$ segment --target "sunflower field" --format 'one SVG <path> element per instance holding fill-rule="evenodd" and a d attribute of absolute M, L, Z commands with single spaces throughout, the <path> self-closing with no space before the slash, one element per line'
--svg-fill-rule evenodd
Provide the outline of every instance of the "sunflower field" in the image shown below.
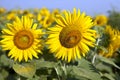
<path fill-rule="evenodd" d="M 0 80 L 120 80 L 120 21 L 120 12 L 113 10 L 109 11 L 107 16 L 103 14 L 93 15 L 95 16 L 88 15 L 84 12 L 81 12 L 80 9 L 73 8 L 72 12 L 68 10 L 53 9 L 51 10 L 45 7 L 38 9 L 38 8 L 22 10 L 22 9 L 7 10 L 7 9 L 1 7 L 0 10 Z"/>

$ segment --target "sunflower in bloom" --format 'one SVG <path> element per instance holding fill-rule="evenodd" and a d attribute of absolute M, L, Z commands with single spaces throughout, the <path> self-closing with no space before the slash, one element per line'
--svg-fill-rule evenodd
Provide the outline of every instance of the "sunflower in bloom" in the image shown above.
<path fill-rule="evenodd" d="M 41 27 L 45 29 L 52 25 L 55 20 L 54 21 L 54 16 L 50 13 L 46 15 L 43 15 L 39 13 L 37 16 L 37 19 L 39 23 L 40 26 L 41 24 Z"/>
<path fill-rule="evenodd" d="M 54 9 L 51 13 L 53 17 L 54 15 L 55 19 L 57 14 L 58 15 L 61 13 L 59 9 Z"/>
<path fill-rule="evenodd" d="M 99 26 L 103 26 L 107 24 L 108 20 L 108 18 L 104 15 L 100 15 L 96 16 L 96 17 L 94 21 L 94 25 Z"/>
<path fill-rule="evenodd" d="M 50 12 L 48 8 L 44 7 L 40 9 L 39 14 L 43 15 L 41 16 L 46 16 L 50 14 Z"/>
<path fill-rule="evenodd" d="M 56 23 L 58 23 L 53 27 L 48 29 L 50 30 L 47 42 L 45 43 L 49 45 L 49 47 L 50 51 L 55 54 L 56 58 L 61 58 L 61 59 L 66 61 L 68 62 L 81 58 L 81 56 L 85 56 L 88 51 L 90 50 L 89 47 L 89 46 L 94 47 L 94 42 L 96 41 L 94 37 L 94 36 L 96 32 L 96 31 L 91 29 L 92 25 L 93 27 L 92 18 L 91 20 L 90 16 L 86 16 L 85 13 L 80 14 L 80 10 L 77 11 L 74 7 L 73 12 L 73 13 L 68 12 L 70 11 L 64 11 L 63 15 L 58 15 L 56 19 Z"/>
<path fill-rule="evenodd" d="M 101 42 L 102 46 L 103 46 L 107 49 L 106 50 L 102 50 L 98 53 L 101 55 L 105 57 L 113 57 L 117 54 L 115 53 L 120 47 L 120 43 L 118 43 L 120 40 L 120 32 L 118 30 L 112 29 L 112 27 L 108 25 L 107 24 L 104 35 L 103 34 L 102 44 Z"/>
<path fill-rule="evenodd" d="M 15 11 L 14 10 L 9 12 L 8 12 L 6 16 L 5 16 L 7 20 L 14 20 L 16 16 L 17 15 Z"/>
<path fill-rule="evenodd" d="M 42 27 L 45 28 L 49 28 L 47 27 L 51 26 L 54 21 L 54 17 L 51 15 L 49 15 L 45 17 L 42 23 Z"/>
<path fill-rule="evenodd" d="M 6 11 L 6 9 L 5 8 L 1 8 L 0 6 L 0 14 L 7 12 Z"/>
<path fill-rule="evenodd" d="M 26 16 L 22 16 L 22 18 L 21 19 L 17 17 L 16 17 L 14 22 L 11 24 L 12 23 L 7 23 L 7 28 L 3 29 L 2 32 L 2 38 L 3 38 L 0 42 L 3 49 L 4 50 L 10 50 L 8 54 L 8 56 L 11 56 L 9 57 L 14 58 L 15 62 L 17 59 L 20 63 L 23 60 L 28 61 L 28 59 L 31 59 L 32 60 L 34 55 L 35 58 L 38 58 L 38 53 L 41 53 L 41 50 L 39 49 L 41 46 L 40 42 L 42 41 L 40 39 L 42 32 L 40 29 L 37 29 L 37 24 L 35 24 L 37 23 L 33 24 L 33 19 L 30 18 Z"/>

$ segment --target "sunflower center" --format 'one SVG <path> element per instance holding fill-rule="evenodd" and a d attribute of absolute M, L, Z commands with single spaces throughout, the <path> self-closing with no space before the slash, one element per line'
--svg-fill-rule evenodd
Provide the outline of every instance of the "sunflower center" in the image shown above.
<path fill-rule="evenodd" d="M 15 36 L 14 37 L 14 43 L 17 47 L 18 48 L 23 50 L 28 48 L 31 47 L 32 43 L 33 44 L 34 39 L 33 35 L 30 31 L 24 30 L 20 30 L 22 31 L 17 32 Z"/>
<path fill-rule="evenodd" d="M 102 22 L 102 19 L 98 20 L 97 19 L 97 23 L 99 26 Z"/>
<path fill-rule="evenodd" d="M 80 31 L 75 29 L 74 31 L 71 27 L 71 29 L 67 28 L 63 28 L 61 32 L 60 33 L 59 38 L 61 45 L 67 48 L 71 48 L 77 45 L 81 39 L 81 35 Z"/>

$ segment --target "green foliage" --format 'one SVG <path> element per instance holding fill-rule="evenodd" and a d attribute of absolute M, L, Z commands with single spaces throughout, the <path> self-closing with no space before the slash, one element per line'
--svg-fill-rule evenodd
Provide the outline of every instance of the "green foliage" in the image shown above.
<path fill-rule="evenodd" d="M 15 63 L 17 64 L 13 64 L 13 68 L 15 72 L 24 77 L 31 78 L 32 78 L 36 71 L 36 68 L 34 64 L 28 63 L 23 64 L 19 64 Z"/>
<path fill-rule="evenodd" d="M 111 10 L 110 12 L 109 10 L 109 14 L 108 18 L 109 16 L 108 24 L 112 26 L 113 28 L 118 29 L 120 30 L 120 21 L 119 23 L 120 19 L 120 12 L 119 12 L 115 10 Z"/>
<path fill-rule="evenodd" d="M 81 80 L 79 78 L 81 77 L 86 80 L 101 80 L 101 76 L 97 70 L 93 65 L 92 63 L 87 60 L 83 59 L 82 59 L 78 61 L 78 66 L 70 66 L 71 70 L 71 74 L 75 76 L 74 77 L 78 78 L 78 80 Z"/>
<path fill-rule="evenodd" d="M 110 59 L 100 56 L 98 56 L 98 59 L 103 62 L 113 66 L 119 69 L 120 69 L 120 67 L 115 64 L 114 61 L 113 61 Z"/>

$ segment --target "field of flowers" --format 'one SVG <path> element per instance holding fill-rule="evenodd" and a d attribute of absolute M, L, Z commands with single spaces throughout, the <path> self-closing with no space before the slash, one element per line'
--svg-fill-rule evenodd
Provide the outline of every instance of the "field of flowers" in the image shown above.
<path fill-rule="evenodd" d="M 44 7 L 39 9 L 31 9 L 23 10 L 21 9 L 7 10 L 4 8 L 0 8 L 0 80 L 120 80 L 120 41 L 120 13 L 114 10 L 109 11 L 107 16 L 103 14 L 96 15 L 92 16 L 80 11 L 80 9 L 73 8 L 72 12 L 68 10 L 53 9 L 51 10 Z"/>

